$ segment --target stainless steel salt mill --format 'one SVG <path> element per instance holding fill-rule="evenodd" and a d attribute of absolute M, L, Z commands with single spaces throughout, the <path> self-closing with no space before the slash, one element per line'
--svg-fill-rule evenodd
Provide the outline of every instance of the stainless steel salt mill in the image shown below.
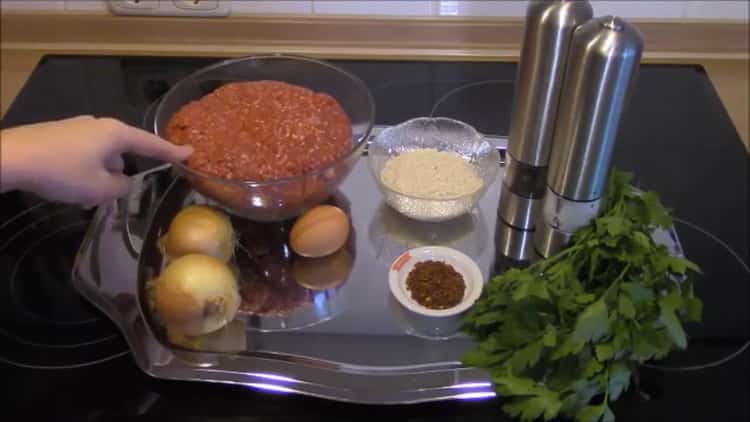
<path fill-rule="evenodd" d="M 545 191 L 546 173 L 560 93 L 570 42 L 575 28 L 592 17 L 593 11 L 588 1 L 550 0 L 544 1 L 531 1 L 527 9 L 525 31 L 520 60 L 510 126 L 510 132 L 507 159 L 498 216 L 509 225 L 522 230 L 534 229 L 534 216 L 538 214 L 539 206 Z"/>
<path fill-rule="evenodd" d="M 599 209 L 600 201 L 611 167 L 611 158 L 620 120 L 631 93 L 643 50 L 643 38 L 635 27 L 618 17 L 606 16 L 589 21 L 576 29 L 571 44 L 556 122 L 547 180 L 547 189 L 542 206 L 542 217 L 534 236 L 534 244 L 538 253 L 546 258 L 562 249 L 570 240 L 574 232 L 595 217 Z"/>
<path fill-rule="evenodd" d="M 520 60 L 510 127 L 510 135 L 506 167 L 498 213 L 498 222 L 496 230 L 497 259 L 519 262 L 531 260 L 535 255 L 531 236 L 539 210 L 546 183 L 546 174 L 553 129 L 568 51 L 574 28 L 592 17 L 593 11 L 588 1 L 531 1 L 527 8 L 525 30 Z"/>

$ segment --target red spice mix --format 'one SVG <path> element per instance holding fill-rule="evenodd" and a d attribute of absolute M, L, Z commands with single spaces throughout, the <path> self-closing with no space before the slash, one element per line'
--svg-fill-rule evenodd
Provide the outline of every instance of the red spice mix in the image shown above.
<path fill-rule="evenodd" d="M 451 308 L 459 304 L 463 298 L 466 286 L 463 277 L 451 265 L 438 261 L 426 261 L 417 263 L 407 276 L 406 287 L 411 293 L 413 299 L 421 305 L 431 309 L 446 309 Z"/>

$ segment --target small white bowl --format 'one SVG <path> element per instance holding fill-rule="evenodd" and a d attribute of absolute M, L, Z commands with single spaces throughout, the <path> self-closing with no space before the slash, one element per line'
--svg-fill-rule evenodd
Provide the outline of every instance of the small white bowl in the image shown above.
<path fill-rule="evenodd" d="M 393 261 L 389 271 L 389 286 L 392 293 L 399 303 L 411 311 L 422 315 L 436 317 L 446 317 L 456 315 L 465 311 L 474 304 L 476 300 L 480 297 L 484 282 L 483 276 L 477 264 L 470 258 L 457 250 L 440 246 L 428 246 L 413 249 L 406 251 Z M 466 286 L 463 299 L 454 307 L 446 309 L 431 309 L 423 306 L 414 300 L 406 286 L 407 277 L 417 262 L 432 261 L 443 261 L 450 265 L 461 274 Z"/>

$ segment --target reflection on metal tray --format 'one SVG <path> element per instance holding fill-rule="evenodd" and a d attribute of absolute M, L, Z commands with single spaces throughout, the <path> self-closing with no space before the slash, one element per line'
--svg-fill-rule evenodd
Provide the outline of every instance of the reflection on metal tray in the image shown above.
<path fill-rule="evenodd" d="M 138 175 L 131 198 L 99 208 L 76 258 L 73 277 L 76 288 L 118 325 L 128 342 L 138 365 L 147 373 L 157 378 L 240 384 L 265 390 L 298 393 L 336 400 L 364 403 L 411 403 L 450 399 L 473 399 L 494 396 L 488 374 L 478 369 L 461 366 L 460 357 L 473 343 L 458 331 L 458 319 L 437 321 L 414 317 L 392 300 L 387 281 L 387 272 L 392 260 L 405 249 L 427 244 L 454 247 L 475 259 L 486 278 L 495 262 L 494 230 L 501 183 L 494 183 L 471 214 L 443 223 L 414 223 L 385 206 L 364 159 L 360 159 L 331 201 L 349 212 L 353 232 L 344 250 L 352 256 L 341 265 L 342 282 L 332 286 L 300 286 L 288 272 L 295 262 L 285 245 L 287 223 L 263 224 L 234 220 L 242 241 L 238 256 L 266 286 L 274 286 L 266 294 L 279 297 L 273 304 L 290 306 L 260 308 L 249 305 L 247 311 L 221 331 L 196 339 L 168 337 L 153 316 L 145 299 L 145 284 L 161 269 L 161 257 L 155 243 L 177 211 L 187 204 L 206 201 L 179 179 L 174 179 L 168 165 Z M 505 138 L 490 138 L 501 151 L 505 148 Z"/>

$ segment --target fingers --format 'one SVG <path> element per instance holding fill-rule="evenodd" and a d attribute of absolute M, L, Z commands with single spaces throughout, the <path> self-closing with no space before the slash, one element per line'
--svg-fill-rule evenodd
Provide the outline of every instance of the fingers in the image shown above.
<path fill-rule="evenodd" d="M 129 192 L 130 186 L 130 178 L 120 173 L 108 173 L 96 182 L 96 190 L 91 192 L 85 200 L 79 201 L 84 208 L 89 208 L 97 206 L 123 196 Z"/>
<path fill-rule="evenodd" d="M 143 156 L 171 162 L 183 161 L 193 152 L 192 147 L 175 145 L 143 130 L 129 126 L 113 119 L 101 119 L 112 130 L 116 139 L 119 152 L 131 152 Z"/>
<path fill-rule="evenodd" d="M 110 200 L 121 197 L 125 195 L 129 192 L 130 186 L 130 178 L 124 174 L 118 173 L 112 173 L 109 177 L 105 179 L 104 187 L 107 189 L 107 196 L 110 196 L 106 200 Z"/>
<path fill-rule="evenodd" d="M 122 173 L 124 169 L 124 161 L 122 155 L 118 154 L 115 154 L 105 159 L 105 169 L 113 173 Z"/>

